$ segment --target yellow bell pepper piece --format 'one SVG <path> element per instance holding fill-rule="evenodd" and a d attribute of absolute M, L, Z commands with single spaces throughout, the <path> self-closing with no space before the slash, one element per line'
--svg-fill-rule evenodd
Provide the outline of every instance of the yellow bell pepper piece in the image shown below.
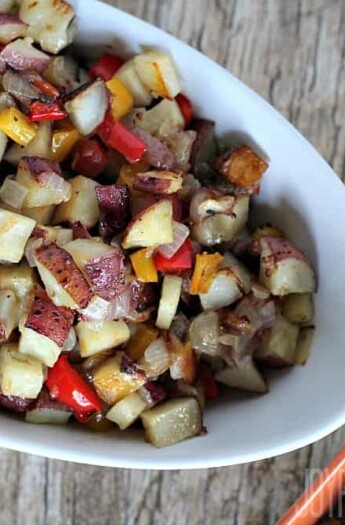
<path fill-rule="evenodd" d="M 190 286 L 189 291 L 190 294 L 195 295 L 207 292 L 218 269 L 224 257 L 218 253 L 211 254 L 203 253 L 201 254 L 197 254 L 196 258 L 196 262 Z"/>
<path fill-rule="evenodd" d="M 158 336 L 158 330 L 147 324 L 142 323 L 137 325 L 137 330 L 131 338 L 128 343 L 126 347 L 126 352 L 132 360 L 136 361 L 142 358 L 146 349 Z"/>
<path fill-rule="evenodd" d="M 133 108 L 134 104 L 133 98 L 132 96 L 120 79 L 115 77 L 106 83 L 108 88 L 113 96 L 113 99 L 111 104 L 112 110 L 112 114 L 115 120 L 120 120 Z"/>
<path fill-rule="evenodd" d="M 16 108 L 12 107 L 8 107 L 3 109 L 0 114 L 0 129 L 10 138 L 15 142 L 22 146 L 27 146 L 36 135 L 37 128 L 35 124 L 30 121 L 23 113 Z"/>
<path fill-rule="evenodd" d="M 144 248 L 144 249 L 139 250 L 134 253 L 130 255 L 131 262 L 136 275 L 137 279 L 142 282 L 158 282 L 158 273 L 153 260 L 152 256 L 149 255 L 152 250 Z"/>
<path fill-rule="evenodd" d="M 76 143 L 80 136 L 76 129 L 66 129 L 64 130 L 58 130 L 53 133 L 52 142 L 52 161 L 58 163 L 63 162 L 67 157 Z"/>

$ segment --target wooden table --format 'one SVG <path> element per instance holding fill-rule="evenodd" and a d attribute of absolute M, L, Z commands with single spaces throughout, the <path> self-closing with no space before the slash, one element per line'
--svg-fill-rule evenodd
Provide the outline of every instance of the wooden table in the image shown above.
<path fill-rule="evenodd" d="M 268 525 L 272 525 L 303 489 L 307 470 L 321 467 L 345 442 L 344 428 L 314 445 L 278 458 L 237 467 L 186 472 L 165 472 L 131 471 L 82 466 L 1 450 L 0 525 Z M 116 5 L 163 28 L 199 49 L 225 66 L 275 106 L 310 140 L 340 176 L 345 177 L 345 0 L 107 0 Z M 343 385 L 335 385 L 339 390 L 339 395 L 343 395 Z"/>

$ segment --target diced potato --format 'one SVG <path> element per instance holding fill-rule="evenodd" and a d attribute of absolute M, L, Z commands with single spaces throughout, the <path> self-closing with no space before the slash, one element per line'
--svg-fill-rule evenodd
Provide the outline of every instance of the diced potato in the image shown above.
<path fill-rule="evenodd" d="M 293 365 L 295 361 L 296 347 L 299 330 L 298 327 L 289 322 L 284 317 L 278 316 L 274 325 L 264 336 L 259 348 L 254 355 L 255 359 L 263 362 L 272 367 L 283 367 Z"/>
<path fill-rule="evenodd" d="M 174 385 L 176 388 L 176 392 L 178 397 L 195 397 L 199 404 L 202 411 L 205 407 L 206 401 L 205 390 L 204 386 L 201 380 L 197 380 L 197 382 L 192 385 L 188 384 L 182 380 L 178 380 Z"/>
<path fill-rule="evenodd" d="M 199 404 L 194 397 L 173 399 L 163 404 L 142 413 L 142 420 L 146 433 L 146 439 L 155 446 L 159 448 L 172 445 L 188 438 L 198 435 L 202 429 L 202 416 Z"/>
<path fill-rule="evenodd" d="M 262 237 L 260 240 L 261 253 L 260 268 L 260 282 L 268 288 L 273 295 L 281 296 L 291 294 L 311 293 L 315 291 L 316 284 L 314 272 L 305 257 L 288 241 L 284 238 L 272 237 Z"/>
<path fill-rule="evenodd" d="M 135 216 L 125 231 L 122 241 L 122 247 L 125 249 L 140 247 L 147 247 L 162 244 L 167 244 L 173 242 L 173 209 L 171 201 L 167 200 L 162 200 L 145 209 Z"/>
<path fill-rule="evenodd" d="M 8 289 L 9 290 L 0 290 L 0 341 L 4 341 L 9 338 L 13 330 L 17 327 L 19 318 L 19 305 L 15 295 L 13 291 Z"/>
<path fill-rule="evenodd" d="M 36 359 L 47 366 L 52 367 L 56 362 L 62 350 L 54 341 L 44 335 L 42 335 L 32 329 L 26 328 L 22 325 L 20 328 L 21 336 L 19 342 L 19 353 Z"/>
<path fill-rule="evenodd" d="M 202 306 L 204 310 L 210 310 L 222 308 L 235 302 L 242 297 L 243 293 L 238 283 L 238 280 L 230 268 L 224 268 L 226 269 L 219 270 L 214 277 L 210 286 L 207 292 L 199 295 Z"/>
<path fill-rule="evenodd" d="M 37 249 L 35 255 L 37 269 L 43 282 L 48 295 L 54 304 L 58 306 L 65 306 L 72 309 L 85 308 L 89 302 L 92 296 L 88 283 L 76 265 L 68 252 L 53 243 Z"/>
<path fill-rule="evenodd" d="M 12 212 L 0 209 L 0 260 L 12 263 L 18 263 L 24 255 L 25 245 L 31 234 L 35 226 L 35 221 L 31 219 Z"/>
<path fill-rule="evenodd" d="M 98 394 L 108 405 L 112 405 L 136 391 L 146 383 L 146 376 L 140 368 L 134 365 L 131 370 L 127 371 L 125 368 L 122 372 L 122 354 L 118 353 L 117 355 L 108 359 L 102 363 L 95 369 L 93 377 L 93 384 Z"/>
<path fill-rule="evenodd" d="M 312 326 L 308 326 L 300 328 L 299 335 L 297 341 L 296 351 L 295 358 L 295 363 L 299 365 L 305 365 L 309 359 L 312 347 L 313 340 L 315 332 L 315 328 Z"/>
<path fill-rule="evenodd" d="M 59 246 L 64 246 L 68 243 L 72 241 L 73 237 L 73 230 L 69 228 L 63 228 L 59 226 L 46 226 L 40 225 L 36 227 L 43 233 L 45 243 L 55 242 Z"/>
<path fill-rule="evenodd" d="M 24 205 L 29 208 L 37 207 L 41 207 L 59 204 L 63 202 L 67 202 L 71 196 L 71 184 L 62 177 L 59 167 L 47 160 L 35 157 L 23 157 L 19 163 L 16 179 L 17 182 L 27 189 Z"/>
<path fill-rule="evenodd" d="M 144 410 L 147 409 L 147 404 L 140 395 L 134 392 L 114 405 L 106 414 L 106 418 L 113 422 L 117 424 L 122 431 L 127 428 L 133 424 Z"/>
<path fill-rule="evenodd" d="M 143 106 L 147 106 L 151 103 L 152 99 L 150 92 L 144 85 L 137 73 L 135 66 L 134 59 L 126 61 L 126 62 L 117 72 L 115 76 L 121 80 L 131 94 L 133 98 L 135 106 L 139 107 Z"/>
<path fill-rule="evenodd" d="M 155 96 L 172 99 L 182 90 L 174 67 L 170 58 L 168 55 L 160 52 L 149 51 L 136 56 L 134 60 L 136 71 L 143 83 L 151 93 Z"/>
<path fill-rule="evenodd" d="M 51 206 L 46 206 L 31 208 L 24 206 L 20 212 L 21 214 L 34 220 L 41 225 L 46 225 L 50 224 L 56 207 L 53 205 L 49 205 Z"/>
<path fill-rule="evenodd" d="M 247 146 L 243 145 L 232 149 L 219 160 L 219 172 L 231 183 L 242 188 L 246 188 L 259 183 L 268 166 L 267 162 L 260 157 Z"/>
<path fill-rule="evenodd" d="M 161 296 L 159 304 L 158 312 L 157 316 L 156 325 L 158 328 L 168 330 L 176 313 L 178 305 L 180 298 L 182 286 L 182 278 L 178 276 L 170 275 L 165 275 L 163 281 Z"/>
<path fill-rule="evenodd" d="M 23 205 L 28 193 L 28 189 L 24 187 L 24 186 L 20 184 L 10 176 L 5 178 L 5 179 L 1 187 L 0 192 L 0 197 L 3 202 L 16 209 L 22 209 Z"/>
<path fill-rule="evenodd" d="M 17 1 L 15 0 L 0 0 L 0 11 L 4 13 L 11 13 L 15 7 L 17 3 Z"/>
<path fill-rule="evenodd" d="M 154 194 L 161 195 L 172 194 L 181 190 L 183 183 L 183 176 L 174 172 L 157 170 L 153 170 L 146 172 L 136 174 L 133 186 L 134 190 L 142 191 Z"/>
<path fill-rule="evenodd" d="M 34 290 L 37 280 L 34 271 L 25 262 L 18 266 L 0 265 L 0 290 L 10 290 L 15 293 L 18 299 L 22 300 L 29 297 Z"/>
<path fill-rule="evenodd" d="M 231 214 L 216 213 L 198 223 L 194 224 L 192 228 L 192 238 L 204 246 L 210 246 L 224 242 L 230 241 L 243 229 L 247 222 L 249 209 L 249 198 L 245 194 L 237 197 L 236 201 Z"/>
<path fill-rule="evenodd" d="M 25 420 L 27 423 L 38 424 L 44 424 L 63 425 L 67 424 L 72 415 L 72 413 L 66 410 L 61 410 L 50 408 L 45 408 L 36 408 L 32 410 L 26 412 L 25 416 Z"/>
<path fill-rule="evenodd" d="M 83 358 L 88 357 L 96 353 L 104 351 L 104 350 L 116 347 L 126 342 L 130 336 L 130 332 L 126 323 L 121 320 L 117 321 L 105 320 L 102 322 L 98 321 L 88 322 L 80 322 L 76 325 L 75 329 L 79 343 L 80 353 Z"/>
<path fill-rule="evenodd" d="M 214 311 L 210 311 L 201 314 L 194 318 L 191 324 L 189 333 L 193 348 L 199 352 L 212 356 L 216 356 L 218 352 L 219 340 L 219 320 L 218 313 Z"/>
<path fill-rule="evenodd" d="M 42 388 L 44 379 L 42 365 L 38 360 L 28 357 L 22 355 L 18 352 L 17 345 L 13 344 L 4 344 L 0 350 L 0 385 L 2 393 L 7 396 L 14 396 L 32 399 L 36 399 Z"/>
<path fill-rule="evenodd" d="M 96 129 L 104 120 L 109 103 L 109 92 L 103 80 L 99 79 L 95 79 L 94 81 L 87 83 L 68 94 L 68 99 L 65 104 L 65 108 L 71 121 L 80 134 L 85 136 L 93 133 Z"/>
<path fill-rule="evenodd" d="M 91 260 L 101 258 L 106 255 L 112 254 L 115 250 L 113 247 L 108 245 L 103 242 L 99 242 L 93 238 L 91 239 L 80 239 L 72 240 L 65 245 L 64 249 L 70 253 L 78 267 L 82 270 L 84 269 L 86 263 Z"/>
<path fill-rule="evenodd" d="M 184 128 L 185 124 L 184 118 L 177 102 L 173 100 L 164 99 L 151 109 L 139 112 L 134 118 L 134 124 L 148 133 L 160 136 L 160 130 L 169 125 L 171 128 L 175 128 L 177 130 L 181 130 Z"/>
<path fill-rule="evenodd" d="M 100 215 L 98 201 L 96 195 L 95 189 L 98 183 L 86 177 L 80 175 L 76 177 L 69 180 L 69 181 L 72 186 L 72 194 L 70 200 L 57 206 L 53 219 L 53 224 L 58 224 L 66 222 L 72 223 L 80 221 L 86 228 L 92 228 L 100 219 Z"/>
<path fill-rule="evenodd" d="M 284 299 L 282 311 L 283 316 L 290 322 L 301 325 L 309 324 L 312 322 L 314 314 L 313 296 L 310 294 L 292 294 L 287 296 Z"/>
<path fill-rule="evenodd" d="M 75 17 L 75 13 L 73 8 L 70 4 L 63 0 L 29 0 L 22 0 L 19 13 L 21 19 L 29 25 L 28 33 L 41 47 L 45 51 L 56 54 L 72 42 L 75 32 L 75 25 L 73 21 Z"/>
<path fill-rule="evenodd" d="M 217 381 L 230 387 L 253 392 L 262 393 L 269 391 L 265 380 L 251 359 L 247 361 L 244 361 L 233 367 L 227 367 L 218 372 L 215 377 Z"/>

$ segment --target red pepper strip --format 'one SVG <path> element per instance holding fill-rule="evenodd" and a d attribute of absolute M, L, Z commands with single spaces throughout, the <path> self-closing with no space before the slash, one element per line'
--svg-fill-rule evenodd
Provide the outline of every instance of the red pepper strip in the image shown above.
<path fill-rule="evenodd" d="M 202 383 L 204 387 L 206 397 L 210 398 L 214 398 L 218 397 L 219 393 L 219 389 L 218 385 L 215 380 L 213 371 L 210 366 L 205 363 L 200 363 L 200 375 Z"/>
<path fill-rule="evenodd" d="M 33 82 L 35 86 L 39 89 L 45 94 L 53 97 L 54 98 L 59 98 L 60 94 L 59 90 L 54 86 L 48 82 L 43 79 L 35 79 Z"/>
<path fill-rule="evenodd" d="M 91 67 L 90 72 L 91 77 L 95 78 L 99 77 L 106 81 L 111 80 L 118 70 L 125 63 L 120 57 L 110 54 L 106 53 Z"/>
<path fill-rule="evenodd" d="M 34 122 L 43 121 L 47 121 L 45 120 L 52 121 L 65 119 L 67 115 L 65 111 L 61 109 L 58 103 L 48 104 L 36 101 L 31 104 L 30 110 L 30 120 Z"/>
<path fill-rule="evenodd" d="M 69 363 L 67 355 L 61 355 L 53 368 L 48 368 L 46 383 L 50 396 L 73 410 L 76 417 L 80 420 L 86 420 L 86 414 L 93 412 L 100 412 L 102 407 L 101 401 L 93 389 L 79 374 L 75 368 Z"/>
<path fill-rule="evenodd" d="M 114 120 L 112 116 L 108 113 L 103 122 L 98 128 L 97 132 L 100 137 L 106 146 L 117 151 L 123 155 L 129 163 L 134 163 L 139 161 L 142 157 L 147 148 L 145 143 L 143 142 L 128 130 L 121 123 Z"/>
<path fill-rule="evenodd" d="M 183 115 L 185 122 L 186 125 L 188 125 L 192 119 L 193 113 L 193 107 L 191 102 L 190 99 L 181 93 L 176 96 L 176 101 L 178 104 Z"/>
<path fill-rule="evenodd" d="M 157 270 L 166 273 L 175 273 L 192 267 L 192 248 L 190 239 L 186 239 L 186 240 L 174 256 L 168 259 L 159 253 L 156 253 L 154 257 L 154 262 Z"/>

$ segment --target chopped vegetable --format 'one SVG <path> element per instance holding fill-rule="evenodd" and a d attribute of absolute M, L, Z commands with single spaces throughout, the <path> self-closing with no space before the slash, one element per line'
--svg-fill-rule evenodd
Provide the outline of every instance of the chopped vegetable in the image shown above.
<path fill-rule="evenodd" d="M 248 360 L 240 363 L 237 366 L 225 368 L 216 374 L 216 380 L 230 387 L 253 392 L 262 393 L 267 393 L 267 385 L 263 377 L 252 360 Z"/>
<path fill-rule="evenodd" d="M 0 114 L 0 129 L 10 138 L 15 142 L 23 146 L 27 146 L 29 142 L 33 140 L 36 135 L 36 126 L 30 122 L 28 118 L 22 113 L 18 109 L 10 107 L 2 110 Z"/>
<path fill-rule="evenodd" d="M 186 126 L 191 122 L 193 114 L 193 107 L 191 102 L 189 98 L 181 93 L 180 93 L 176 96 L 176 100 L 179 106 L 184 118 Z"/>
<path fill-rule="evenodd" d="M 30 120 L 34 122 L 38 122 L 44 120 L 52 121 L 56 120 L 60 120 L 65 119 L 66 115 L 65 111 L 61 109 L 58 103 L 47 104 L 37 101 L 31 104 Z"/>
<path fill-rule="evenodd" d="M 200 368 L 201 380 L 204 388 L 205 394 L 207 398 L 215 398 L 219 396 L 219 389 L 215 377 L 214 373 L 212 369 L 209 365 L 205 363 L 201 363 Z"/>
<path fill-rule="evenodd" d="M 259 183 L 264 173 L 268 169 L 268 164 L 247 146 L 241 146 L 232 149 L 223 155 L 218 161 L 218 168 L 221 174 L 231 183 L 242 188 L 248 188 Z"/>
<path fill-rule="evenodd" d="M 315 327 L 311 326 L 301 327 L 300 329 L 297 341 L 296 348 L 295 359 L 295 363 L 299 365 L 305 365 L 307 362 L 310 356 L 313 341 L 315 333 Z"/>
<path fill-rule="evenodd" d="M 126 87 L 119 78 L 115 77 L 106 83 L 107 87 L 112 95 L 111 109 L 113 118 L 117 121 L 121 120 L 133 107 L 134 102 L 132 96 Z"/>
<path fill-rule="evenodd" d="M 143 83 L 154 96 L 173 98 L 180 92 L 180 85 L 176 74 L 175 69 L 169 56 L 160 52 L 148 51 L 135 57 L 134 62 L 136 71 Z"/>
<path fill-rule="evenodd" d="M 107 413 L 106 418 L 112 421 L 118 425 L 121 430 L 125 429 L 132 425 L 138 418 L 145 409 L 147 409 L 147 404 L 140 395 L 135 392 L 116 403 Z"/>
<path fill-rule="evenodd" d="M 157 270 L 163 273 L 177 273 L 187 269 L 192 269 L 192 250 L 190 238 L 186 240 L 173 256 L 169 258 L 165 257 L 159 252 L 155 254 L 154 259 L 155 266 Z"/>
<path fill-rule="evenodd" d="M 17 39 L 17 38 L 26 36 L 27 32 L 27 26 L 17 15 L 1 12 L 0 15 L 0 44 L 7 44 L 13 40 Z M 2 5 L 0 7 L 2 12 L 3 10 Z"/>
<path fill-rule="evenodd" d="M 124 229 L 128 225 L 130 218 L 130 203 L 128 187 L 125 185 L 115 185 L 103 186 L 99 185 L 95 188 L 100 212 L 100 231 L 103 236 L 107 237 L 116 234 Z"/>
<path fill-rule="evenodd" d="M 135 67 L 134 58 L 125 62 L 122 66 L 117 72 L 115 76 L 123 83 L 133 98 L 135 107 L 146 106 L 150 104 L 152 100 L 152 96 L 149 90 L 145 86 L 139 77 Z"/>
<path fill-rule="evenodd" d="M 273 367 L 282 367 L 294 365 L 295 360 L 297 339 L 299 331 L 298 327 L 290 323 L 280 315 L 273 326 L 268 332 L 264 334 L 262 341 L 259 348 L 255 353 L 255 359 L 259 360 Z"/>
<path fill-rule="evenodd" d="M 102 407 L 101 402 L 97 395 L 89 384 L 84 380 L 73 366 L 69 363 L 67 355 L 62 355 L 52 369 L 48 369 L 47 379 L 45 384 L 52 398 L 72 409 L 76 417 L 81 420 L 84 415 L 96 412 L 100 412 Z"/>
<path fill-rule="evenodd" d="M 107 87 L 103 81 L 99 79 L 97 79 L 78 88 L 74 91 L 68 94 L 67 100 L 65 103 L 65 108 L 70 119 L 75 127 L 81 135 L 87 135 L 93 133 L 103 122 L 107 112 L 109 99 Z"/>
<path fill-rule="evenodd" d="M 1 209 L 0 210 L 0 260 L 10 263 L 17 263 L 20 261 L 24 254 L 25 245 L 31 234 L 35 226 L 35 221 L 31 219 L 15 213 Z"/>
<path fill-rule="evenodd" d="M 314 316 L 314 311 L 313 298 L 311 294 L 292 294 L 284 297 L 282 312 L 283 316 L 290 322 L 301 325 L 307 325 L 311 323 Z"/>
<path fill-rule="evenodd" d="M 135 190 L 144 191 L 150 193 L 159 195 L 163 195 L 175 193 L 182 188 L 183 180 L 182 175 L 167 171 L 150 171 L 143 173 L 137 173 L 134 180 L 133 187 Z"/>
<path fill-rule="evenodd" d="M 86 177 L 80 175 L 68 180 L 72 187 L 71 197 L 68 202 L 62 203 L 56 208 L 53 220 L 53 224 L 60 224 L 66 222 L 72 223 L 80 221 L 83 224 L 88 228 L 90 228 L 98 222 L 100 218 L 100 213 L 95 190 L 98 185 L 98 183 Z"/>
<path fill-rule="evenodd" d="M 123 155 L 129 163 L 133 163 L 138 162 L 142 157 L 146 149 L 146 145 L 132 133 L 121 123 L 114 120 L 112 116 L 107 115 L 98 128 L 97 132 L 101 139 L 108 147 L 117 151 Z"/>
<path fill-rule="evenodd" d="M 207 293 L 211 284 L 222 261 L 223 257 L 219 253 L 211 254 L 204 253 L 202 254 L 197 254 L 195 266 L 191 282 L 189 289 L 189 294 L 196 294 Z"/>
<path fill-rule="evenodd" d="M 49 65 L 50 57 L 41 51 L 33 47 L 33 39 L 29 37 L 20 38 L 10 43 L 1 51 L 0 56 L 1 61 L 15 70 L 21 71 L 26 70 L 32 70 L 41 72 Z"/>
<path fill-rule="evenodd" d="M 31 399 L 36 399 L 42 389 L 43 383 L 43 371 L 42 364 L 37 360 L 20 354 L 16 344 L 11 343 L 2 345 L 0 351 L 0 382 L 1 392 L 6 396 L 14 396 Z"/>
<path fill-rule="evenodd" d="M 128 327 L 122 320 L 117 321 L 103 320 L 105 321 L 81 322 L 78 323 L 75 328 L 79 343 L 81 357 L 85 358 L 108 349 L 119 346 L 124 343 L 129 339 L 130 333 Z"/>
<path fill-rule="evenodd" d="M 137 327 L 134 335 L 132 335 L 126 347 L 126 352 L 130 358 L 136 361 L 142 358 L 146 349 L 157 339 L 158 335 L 158 330 L 149 325 L 145 323 L 146 324 L 139 324 Z"/>
<path fill-rule="evenodd" d="M 113 78 L 116 73 L 120 69 L 124 62 L 121 58 L 115 55 L 109 53 L 105 53 L 102 57 L 93 64 L 90 70 L 90 75 L 94 78 L 101 78 L 105 81 L 108 81 Z"/>
<path fill-rule="evenodd" d="M 156 326 L 161 329 L 169 329 L 172 321 L 176 313 L 178 305 L 180 299 L 182 284 L 182 278 L 177 276 L 169 275 L 165 275 L 163 282 L 161 296 L 159 304 L 158 313 L 156 322 Z"/>
<path fill-rule="evenodd" d="M 158 275 L 157 270 L 155 266 L 153 257 L 150 255 L 151 249 L 141 249 L 132 254 L 131 254 L 130 258 L 136 275 L 139 281 L 146 282 L 158 282 Z"/>
<path fill-rule="evenodd" d="M 52 139 L 52 161 L 59 163 L 64 161 L 68 156 L 72 150 L 77 141 L 79 137 L 79 133 L 74 129 L 67 129 L 65 130 L 58 130 L 54 132 Z"/>

